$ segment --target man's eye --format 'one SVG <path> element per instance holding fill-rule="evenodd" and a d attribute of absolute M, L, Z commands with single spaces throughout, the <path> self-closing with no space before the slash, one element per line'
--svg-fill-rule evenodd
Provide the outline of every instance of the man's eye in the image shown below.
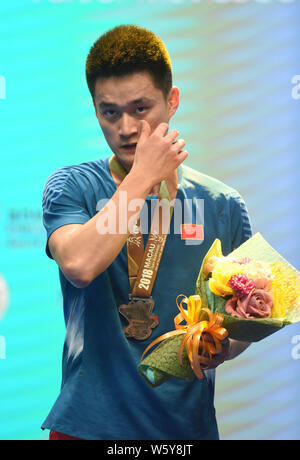
<path fill-rule="evenodd" d="M 116 111 L 111 109 L 107 109 L 103 111 L 103 115 L 109 117 L 111 117 L 115 115 L 116 113 Z"/>
<path fill-rule="evenodd" d="M 137 113 L 143 113 L 146 109 L 146 107 L 142 106 L 141 107 L 137 107 L 136 110 Z"/>

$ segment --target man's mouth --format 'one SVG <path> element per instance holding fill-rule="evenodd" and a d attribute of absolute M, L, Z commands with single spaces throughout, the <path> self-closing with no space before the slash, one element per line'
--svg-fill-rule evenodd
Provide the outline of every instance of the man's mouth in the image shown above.
<path fill-rule="evenodd" d="M 134 150 L 136 147 L 137 143 L 132 143 L 128 144 L 125 144 L 121 145 L 121 148 L 125 150 Z"/>

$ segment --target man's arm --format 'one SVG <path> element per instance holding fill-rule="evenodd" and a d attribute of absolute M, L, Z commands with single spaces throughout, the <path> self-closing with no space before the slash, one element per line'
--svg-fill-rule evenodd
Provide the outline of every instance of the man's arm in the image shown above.
<path fill-rule="evenodd" d="M 128 174 L 107 205 L 103 208 L 92 218 L 84 224 L 71 224 L 63 226 L 54 231 L 49 239 L 48 245 L 52 256 L 60 267 L 67 279 L 74 285 L 79 288 L 86 287 L 91 281 L 108 267 L 118 255 L 125 243 L 129 233 L 111 233 L 101 234 L 97 225 L 100 218 L 104 219 L 109 209 L 115 209 L 116 229 L 119 229 L 119 208 L 120 192 L 127 192 L 127 202 L 133 199 L 138 199 L 145 200 L 148 193 L 149 188 L 144 181 L 140 182 L 138 177 L 133 172 Z M 128 229 L 128 221 L 136 214 L 136 210 L 132 211 L 128 211 L 124 213 L 125 221 L 121 224 Z"/>
<path fill-rule="evenodd" d="M 63 226 L 54 231 L 49 239 L 49 250 L 68 280 L 77 287 L 81 288 L 87 286 L 113 262 L 126 242 L 130 230 L 127 226 L 133 217 L 137 215 L 137 210 L 121 209 L 122 217 L 122 228 L 127 228 L 127 233 L 118 233 L 119 224 L 120 192 L 127 192 L 127 203 L 135 199 L 145 200 L 151 189 L 171 174 L 187 157 L 187 152 L 181 150 L 186 143 L 182 140 L 178 140 L 175 144 L 174 142 L 178 135 L 177 131 L 173 129 L 168 134 L 168 127 L 167 123 L 161 123 L 150 135 L 150 125 L 144 121 L 141 134 L 137 146 L 133 166 L 107 205 L 85 224 L 71 224 Z M 97 229 L 97 222 L 105 217 L 108 209 L 115 209 L 116 229 L 116 234 L 109 233 L 103 234 Z"/>

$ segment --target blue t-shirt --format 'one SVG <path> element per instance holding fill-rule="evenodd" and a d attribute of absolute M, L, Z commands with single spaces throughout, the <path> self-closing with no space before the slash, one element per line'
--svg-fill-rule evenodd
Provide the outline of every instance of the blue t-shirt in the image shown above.
<path fill-rule="evenodd" d="M 184 223 L 204 225 L 204 240 L 183 240 L 173 224 L 174 213 L 152 293 L 155 304 L 154 312 L 159 318 L 159 323 L 148 340 L 139 342 L 124 337 L 123 328 L 128 322 L 118 313 L 118 306 L 128 302 L 129 287 L 126 243 L 112 264 L 88 286 L 82 289 L 74 287 L 59 270 L 60 281 L 63 297 L 66 332 L 64 347 L 61 391 L 42 427 L 89 440 L 184 440 L 219 439 L 214 406 L 214 371 L 207 371 L 204 379 L 187 382 L 175 378 L 154 389 L 150 388 L 138 373 L 137 368 L 144 350 L 155 338 L 174 329 L 174 317 L 179 313 L 175 300 L 179 294 L 193 295 L 202 260 L 215 238 L 220 238 L 225 256 L 251 236 L 251 228 L 243 199 L 236 191 L 217 180 L 202 174 L 182 164 L 178 169 L 178 185 L 177 200 L 189 203 L 185 210 Z M 111 198 L 116 190 L 107 158 L 59 169 L 50 176 L 45 186 L 43 197 L 43 216 L 48 239 L 54 230 L 64 225 L 74 223 L 84 224 L 99 211 L 99 203 Z M 148 196 L 145 205 L 151 214 L 151 201 L 156 197 Z M 147 237 L 146 231 L 143 239 L 146 245 Z M 47 245 L 46 252 L 51 257 Z"/>

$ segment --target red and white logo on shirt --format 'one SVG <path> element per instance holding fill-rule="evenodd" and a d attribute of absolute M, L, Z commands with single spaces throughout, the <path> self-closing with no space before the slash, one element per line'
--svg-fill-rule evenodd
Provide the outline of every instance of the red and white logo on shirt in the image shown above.
<path fill-rule="evenodd" d="M 204 240 L 204 232 L 203 225 L 193 224 L 181 224 L 181 239 L 184 240 Z"/>

